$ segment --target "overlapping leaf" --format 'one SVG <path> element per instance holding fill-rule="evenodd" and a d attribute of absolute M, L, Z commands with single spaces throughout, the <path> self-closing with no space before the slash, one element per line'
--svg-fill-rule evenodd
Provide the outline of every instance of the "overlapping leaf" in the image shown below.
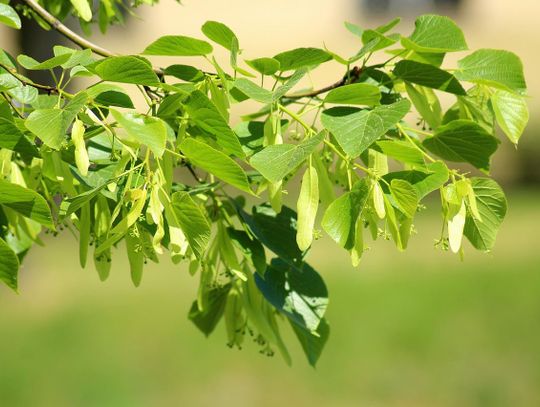
<path fill-rule="evenodd" d="M 407 114 L 410 109 L 410 102 L 405 99 L 392 104 L 380 106 L 370 110 L 364 110 L 342 107 L 331 108 L 323 112 L 321 120 L 324 127 L 332 133 L 345 152 L 352 158 L 356 158 L 361 154 L 374 142 L 382 136 L 393 127 Z"/>

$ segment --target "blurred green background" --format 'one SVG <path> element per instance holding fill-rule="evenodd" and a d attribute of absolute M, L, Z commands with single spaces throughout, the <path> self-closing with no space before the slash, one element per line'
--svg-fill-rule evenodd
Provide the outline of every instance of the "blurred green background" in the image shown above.
<path fill-rule="evenodd" d="M 66 232 L 58 238 L 45 237 L 46 246 L 33 248 L 21 272 L 20 296 L 0 286 L 0 407 L 143 406 L 266 406 L 473 407 L 540 406 L 540 196 L 539 179 L 538 100 L 531 100 L 531 125 L 517 153 L 506 143 L 495 159 L 494 177 L 505 185 L 510 208 L 493 253 L 477 253 L 467 244 L 464 260 L 434 248 L 441 222 L 437 201 L 428 202 L 428 209 L 419 215 L 416 225 L 418 232 L 406 253 L 398 253 L 391 242 L 378 241 L 365 256 L 359 269 L 353 269 L 346 254 L 326 239 L 317 242 L 308 260 L 322 273 L 329 287 L 331 336 L 316 370 L 310 368 L 287 325 L 282 326 L 295 363 L 289 369 L 279 356 L 269 358 L 258 354 L 259 348 L 248 339 L 242 351 L 228 349 L 223 325 L 207 340 L 186 318 L 196 291 L 197 277 L 190 277 L 185 267 L 173 266 L 168 259 L 147 268 L 141 288 L 133 288 L 123 247 L 116 253 L 110 280 L 101 284 L 92 268 L 79 269 L 76 240 Z M 121 35 L 111 41 L 111 49 L 136 51 L 153 38 L 168 32 L 199 36 L 198 27 L 207 19 L 222 20 L 238 31 L 249 58 L 297 46 L 320 46 L 324 39 L 333 50 L 346 52 L 358 47 L 341 26 L 343 19 L 371 27 L 409 9 L 410 13 L 404 24 L 410 26 L 413 15 L 432 10 L 425 6 L 393 8 L 386 15 L 366 15 L 357 7 L 360 1 L 280 0 L 216 2 L 216 0 L 185 1 L 185 9 L 163 1 L 163 6 L 150 11 L 143 21 L 132 20 L 129 29 L 130 42 L 126 42 L 126 28 L 116 29 Z M 540 95 L 540 57 L 536 49 L 540 39 L 539 27 L 533 20 L 540 10 L 538 0 L 462 0 L 462 11 L 450 11 L 464 28 L 472 48 L 499 47 L 516 50 L 524 60 L 531 95 Z M 318 84 L 335 80 L 335 66 L 314 77 Z M 6 46 L 17 53 L 16 42 Z M 7 37 L 0 33 L 3 48 Z"/>
<path fill-rule="evenodd" d="M 438 235 L 440 220 L 436 209 L 428 209 L 420 216 L 416 226 L 419 232 L 407 253 L 397 253 L 391 242 L 381 241 L 374 245 L 357 271 L 351 268 L 346 255 L 326 240 L 319 241 L 309 261 L 317 265 L 329 285 L 331 302 L 328 313 L 332 334 L 316 370 L 309 367 L 294 337 L 283 324 L 295 363 L 289 369 L 279 356 L 269 358 L 258 354 L 258 347 L 249 340 L 242 351 L 228 349 L 222 324 L 207 340 L 185 317 L 196 292 L 196 278 L 190 277 L 184 268 L 171 266 L 166 258 L 161 265 L 148 267 L 141 288 L 131 287 L 125 253 L 117 253 L 110 280 L 100 284 L 92 269 L 81 270 L 77 263 L 76 242 L 69 236 L 47 239 L 47 246 L 34 249 L 24 267 L 19 297 L 0 287 L 0 406 L 258 406 L 291 405 L 302 406 L 539 406 L 540 400 L 540 254 L 538 240 L 540 192 L 514 190 L 509 192 L 510 210 L 493 254 L 480 254 L 467 247 L 465 261 L 433 248 L 433 239 Z"/>

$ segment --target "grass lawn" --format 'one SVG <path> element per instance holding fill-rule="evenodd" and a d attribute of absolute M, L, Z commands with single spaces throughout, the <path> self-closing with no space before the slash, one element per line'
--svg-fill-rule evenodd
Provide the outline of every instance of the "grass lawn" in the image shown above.
<path fill-rule="evenodd" d="M 347 256 L 325 240 L 317 242 L 310 261 L 326 278 L 331 297 L 328 315 L 333 333 L 316 370 L 309 367 L 290 332 L 285 333 L 295 364 L 289 369 L 280 358 L 260 356 L 256 345 L 248 343 L 242 351 L 227 349 L 223 326 L 219 326 L 215 335 L 206 340 L 185 317 L 195 293 L 195 281 L 182 267 L 173 267 L 165 258 L 160 266 L 150 266 L 139 289 L 131 287 L 124 253 L 118 253 L 110 280 L 101 284 L 91 267 L 82 271 L 77 262 L 77 245 L 70 236 L 51 239 L 45 248 L 37 247 L 29 256 L 21 275 L 21 294 L 17 296 L 0 286 L 0 407 L 126 406 L 310 406 L 458 407 L 540 406 L 540 196 L 535 192 L 510 193 L 510 210 L 493 254 L 479 254 L 467 247 L 465 261 L 432 248 L 440 226 L 436 212 L 427 209 L 415 226 L 419 232 L 406 253 L 398 253 L 389 242 L 377 242 L 356 271 L 349 265 Z"/>

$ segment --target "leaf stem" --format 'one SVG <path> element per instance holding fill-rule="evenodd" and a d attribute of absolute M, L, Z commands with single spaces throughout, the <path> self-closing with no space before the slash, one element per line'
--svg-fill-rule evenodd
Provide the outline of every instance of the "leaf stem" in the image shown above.
<path fill-rule="evenodd" d="M 281 104 L 278 104 L 279 111 L 280 110 L 288 115 L 301 125 L 307 132 L 311 133 L 315 133 L 315 130 L 310 126 L 296 113 L 290 110 Z"/>
<path fill-rule="evenodd" d="M 431 162 L 436 162 L 437 160 L 432 157 L 425 151 L 415 143 L 402 126 L 398 123 L 396 126 L 400 132 L 414 148 L 421 152 L 423 156 L 429 160 Z"/>
<path fill-rule="evenodd" d="M 342 160 L 347 161 L 349 160 L 347 156 L 346 156 L 337 149 L 335 145 L 325 138 L 323 141 L 333 152 L 339 156 Z"/>
<path fill-rule="evenodd" d="M 409 131 L 411 131 L 415 133 L 427 136 L 433 136 L 433 134 L 432 133 L 417 129 L 405 126 L 401 126 L 404 130 Z"/>

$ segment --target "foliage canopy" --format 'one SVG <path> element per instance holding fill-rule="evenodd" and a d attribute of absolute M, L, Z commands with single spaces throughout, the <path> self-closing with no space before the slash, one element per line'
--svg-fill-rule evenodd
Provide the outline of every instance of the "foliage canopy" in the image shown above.
<path fill-rule="evenodd" d="M 140 285 L 146 260 L 158 262 L 167 251 L 173 263 L 188 262 L 191 275 L 199 274 L 200 286 L 188 317 L 208 336 L 223 318 L 230 346 L 241 346 L 246 332 L 253 334 L 265 354 L 277 350 L 287 361 L 291 361 L 277 321 L 288 320 L 311 364 L 315 365 L 329 336 L 329 326 L 324 317 L 329 295 L 323 279 L 306 260 L 312 241 L 324 232 L 349 253 L 354 266 L 359 264 L 369 239 L 385 238 L 394 242 L 398 250 L 406 250 L 422 200 L 437 190 L 441 202 L 443 226 L 438 246 L 462 254 L 464 236 L 477 250 L 490 251 L 506 212 L 505 194 L 489 174 L 491 157 L 498 148 L 497 127 L 516 145 L 528 121 L 523 70 L 519 57 L 506 50 L 485 49 L 469 52 L 462 30 L 448 17 L 427 14 L 418 18 L 413 32 L 407 36 L 394 32 L 399 19 L 371 30 L 345 23 L 359 45 L 358 53 L 347 57 L 319 48 L 299 48 L 250 60 L 241 60 L 240 41 L 228 26 L 211 20 L 201 27 L 206 40 L 178 35 L 160 37 L 136 55 L 115 55 L 79 36 L 59 22 L 75 13 L 87 31 L 95 21 L 104 32 L 109 24 L 122 21 L 123 0 L 101 0 L 95 9 L 92 1 L 26 0 L 15 4 L 0 0 L 0 23 L 19 30 L 22 16 L 34 18 L 46 29 L 54 27 L 83 49 L 55 46 L 50 59 L 41 62 L 25 55 L 12 56 L 0 49 L 0 258 L 0 280 L 17 291 L 19 265 L 34 244 L 41 244 L 41 230 L 55 234 L 67 227 L 78 237 L 81 267 L 92 261 L 101 281 L 108 278 L 114 249 L 125 245 L 134 285 Z M 320 65 L 333 61 L 343 76 L 337 83 L 321 89 L 302 89 L 309 73 Z M 250 101 L 255 110 L 234 127 L 230 125 L 230 105 Z M 32 82 L 20 69 L 49 71 L 57 84 L 52 87 Z M 212 72 L 181 63 L 184 56 L 199 56 L 213 67 Z M 442 67 L 446 53 L 464 52 L 454 69 Z M 231 55 L 226 65 L 213 58 L 214 47 L 224 47 Z M 172 65 L 156 69 L 150 59 L 154 56 L 171 56 Z M 139 90 L 146 105 L 136 108 L 128 89 Z M 74 91 L 67 86 L 82 76 L 91 85 Z M 296 205 L 285 206 L 282 200 L 287 188 Z M 298 192 L 292 179 L 302 180 Z M 155 1 L 137 0 L 134 6 Z"/>

